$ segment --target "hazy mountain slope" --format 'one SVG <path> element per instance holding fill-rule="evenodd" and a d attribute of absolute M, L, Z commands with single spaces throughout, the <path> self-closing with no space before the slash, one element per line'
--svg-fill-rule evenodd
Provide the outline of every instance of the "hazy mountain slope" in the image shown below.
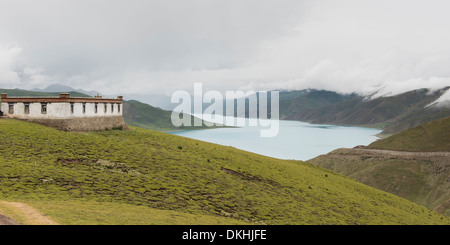
<path fill-rule="evenodd" d="M 360 147 L 352 149 L 338 149 L 330 153 L 312 159 L 308 162 L 351 177 L 363 183 L 408 199 L 450 216 L 450 117 L 427 123 L 393 135 L 389 137 L 375 142 L 366 147 Z"/>
<path fill-rule="evenodd" d="M 135 128 L 124 130 L 82 133 L 65 132 L 20 120 L 0 119 L 0 130 L 0 199 L 17 200 L 40 200 L 40 202 L 55 203 L 63 201 L 77 201 L 118 203 L 145 206 L 162 210 L 174 210 L 185 213 L 232 218 L 256 223 L 273 224 L 449 224 L 449 219 L 409 201 L 359 183 L 341 175 L 301 162 L 275 159 L 227 147 L 145 129 Z M 96 215 L 85 211 L 84 216 Z"/>
<path fill-rule="evenodd" d="M 31 90 L 31 91 L 44 92 L 66 92 L 73 91 L 77 92 L 91 96 L 99 95 L 99 92 L 95 91 L 88 91 L 81 89 L 75 89 L 69 86 L 57 84 L 52 84 L 43 89 L 36 88 L 32 89 Z"/>
<path fill-rule="evenodd" d="M 0 93 L 7 93 L 9 97 L 10 96 L 27 96 L 31 97 L 38 96 L 45 97 L 43 96 L 59 97 L 60 93 L 61 92 L 47 92 L 31 91 L 19 89 L 4 89 L 0 88 Z M 71 97 L 91 97 L 89 95 L 74 91 L 68 91 Z"/>
<path fill-rule="evenodd" d="M 344 95 L 329 91 L 319 90 L 303 90 L 299 91 L 281 91 L 279 95 L 280 99 L 280 118 L 290 120 L 307 120 L 305 116 L 306 115 L 320 108 L 357 98 L 359 97 L 355 95 Z"/>
<path fill-rule="evenodd" d="M 342 97 L 334 102 L 323 103 L 324 98 L 320 97 L 311 97 L 307 100 L 305 95 L 299 95 L 300 97 L 282 103 L 283 107 L 280 106 L 281 117 L 285 119 L 305 121 L 313 123 L 324 124 L 354 125 L 379 127 L 384 129 L 383 134 L 390 134 L 413 127 L 426 122 L 448 116 L 450 116 L 450 108 L 440 107 L 425 107 L 442 95 L 449 88 L 445 88 L 434 92 L 431 92 L 426 89 L 416 90 L 393 96 L 387 97 L 380 97 L 369 100 L 357 95 Z M 305 108 L 304 104 L 314 104 L 319 106 L 309 107 Z M 328 93 L 324 96 L 330 96 L 336 99 L 336 95 Z M 300 98 L 308 102 L 294 103 L 295 100 L 300 101 Z M 322 103 L 315 103 L 308 100 L 318 101 Z"/>

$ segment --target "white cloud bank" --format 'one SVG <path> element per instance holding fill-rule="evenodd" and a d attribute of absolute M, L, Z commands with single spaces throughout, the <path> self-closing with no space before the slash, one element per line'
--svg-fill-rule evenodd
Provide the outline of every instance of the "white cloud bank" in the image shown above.
<path fill-rule="evenodd" d="M 426 106 L 428 107 L 450 107 L 450 87 L 442 96 L 435 101 Z"/>
<path fill-rule="evenodd" d="M 21 48 L 12 46 L 10 45 L 1 45 L 0 43 L 0 85 L 7 84 L 18 84 L 20 80 L 20 78 L 16 71 L 15 71 L 18 60 L 19 55 L 22 50 Z"/>
<path fill-rule="evenodd" d="M 312 88 L 332 90 L 345 93 L 355 92 L 380 96 L 392 95 L 418 88 L 438 89 L 450 85 L 450 16 L 447 12 L 450 7 L 450 2 L 443 0 L 422 1 L 418 0 L 378 1 L 344 0 L 234 1 L 195 0 L 191 1 L 59 1 L 3 0 L 0 4 L 0 87 L 42 87 L 54 83 L 58 83 L 88 90 L 95 90 L 107 93 L 163 93 L 170 94 L 177 89 L 192 90 L 194 82 L 202 82 L 205 88 L 221 90 L 254 89 L 299 89 Z"/>

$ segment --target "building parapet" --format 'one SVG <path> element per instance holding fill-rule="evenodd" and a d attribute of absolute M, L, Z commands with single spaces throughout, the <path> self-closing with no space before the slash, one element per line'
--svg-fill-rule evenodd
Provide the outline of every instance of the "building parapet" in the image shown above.
<path fill-rule="evenodd" d="M 62 102 L 75 103 L 80 102 L 95 103 L 123 103 L 123 96 L 119 96 L 115 99 L 109 98 L 102 98 L 102 96 L 88 97 L 70 97 L 70 93 L 60 93 L 60 97 L 10 97 L 5 93 L 1 93 L 1 102 L 8 102 L 15 103 L 13 102 L 34 103 L 51 103 Z"/>

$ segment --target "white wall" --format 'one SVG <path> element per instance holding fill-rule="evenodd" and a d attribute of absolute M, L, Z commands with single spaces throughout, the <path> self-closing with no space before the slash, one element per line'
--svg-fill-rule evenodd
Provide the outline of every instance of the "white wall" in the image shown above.
<path fill-rule="evenodd" d="M 96 114 L 95 111 L 95 103 L 85 103 L 86 107 L 85 113 L 83 113 L 83 103 L 74 103 L 74 113 L 71 113 L 71 108 L 70 103 L 65 102 L 51 103 L 47 103 L 47 113 L 42 115 L 41 110 L 41 103 L 30 103 L 30 107 L 29 114 L 25 114 L 24 107 L 25 109 L 24 103 L 14 103 L 14 113 L 10 115 L 9 112 L 9 107 L 7 102 L 1 102 L 1 109 L 5 116 L 13 118 L 45 118 L 49 119 L 54 118 L 67 118 L 86 117 L 109 116 L 121 116 L 123 111 L 123 104 L 114 104 L 114 110 L 115 111 L 111 112 L 111 103 L 107 103 L 107 110 L 105 114 L 104 107 L 104 103 L 98 103 L 98 109 Z M 120 112 L 118 111 L 118 105 L 120 105 Z"/>
<path fill-rule="evenodd" d="M 7 114 L 8 106 L 8 104 L 6 103 L 1 103 L 0 109 L 4 114 L 5 116 Z"/>

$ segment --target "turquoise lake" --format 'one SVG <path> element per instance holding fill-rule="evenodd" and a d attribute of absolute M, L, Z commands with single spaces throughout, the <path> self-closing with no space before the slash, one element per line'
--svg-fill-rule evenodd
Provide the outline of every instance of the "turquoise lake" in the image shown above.
<path fill-rule="evenodd" d="M 277 136 L 264 138 L 260 136 L 260 129 L 267 129 L 267 127 L 255 126 L 249 126 L 249 120 L 258 120 L 256 119 L 246 119 L 246 126 L 241 127 L 178 131 L 169 133 L 185 137 L 232 147 L 259 154 L 282 159 L 308 160 L 320 155 L 328 153 L 338 148 L 351 148 L 360 145 L 367 145 L 379 138 L 375 136 L 382 130 L 360 127 L 310 124 L 304 122 L 283 120 L 279 120 L 279 131 Z M 223 122 L 221 118 L 219 121 Z"/>

